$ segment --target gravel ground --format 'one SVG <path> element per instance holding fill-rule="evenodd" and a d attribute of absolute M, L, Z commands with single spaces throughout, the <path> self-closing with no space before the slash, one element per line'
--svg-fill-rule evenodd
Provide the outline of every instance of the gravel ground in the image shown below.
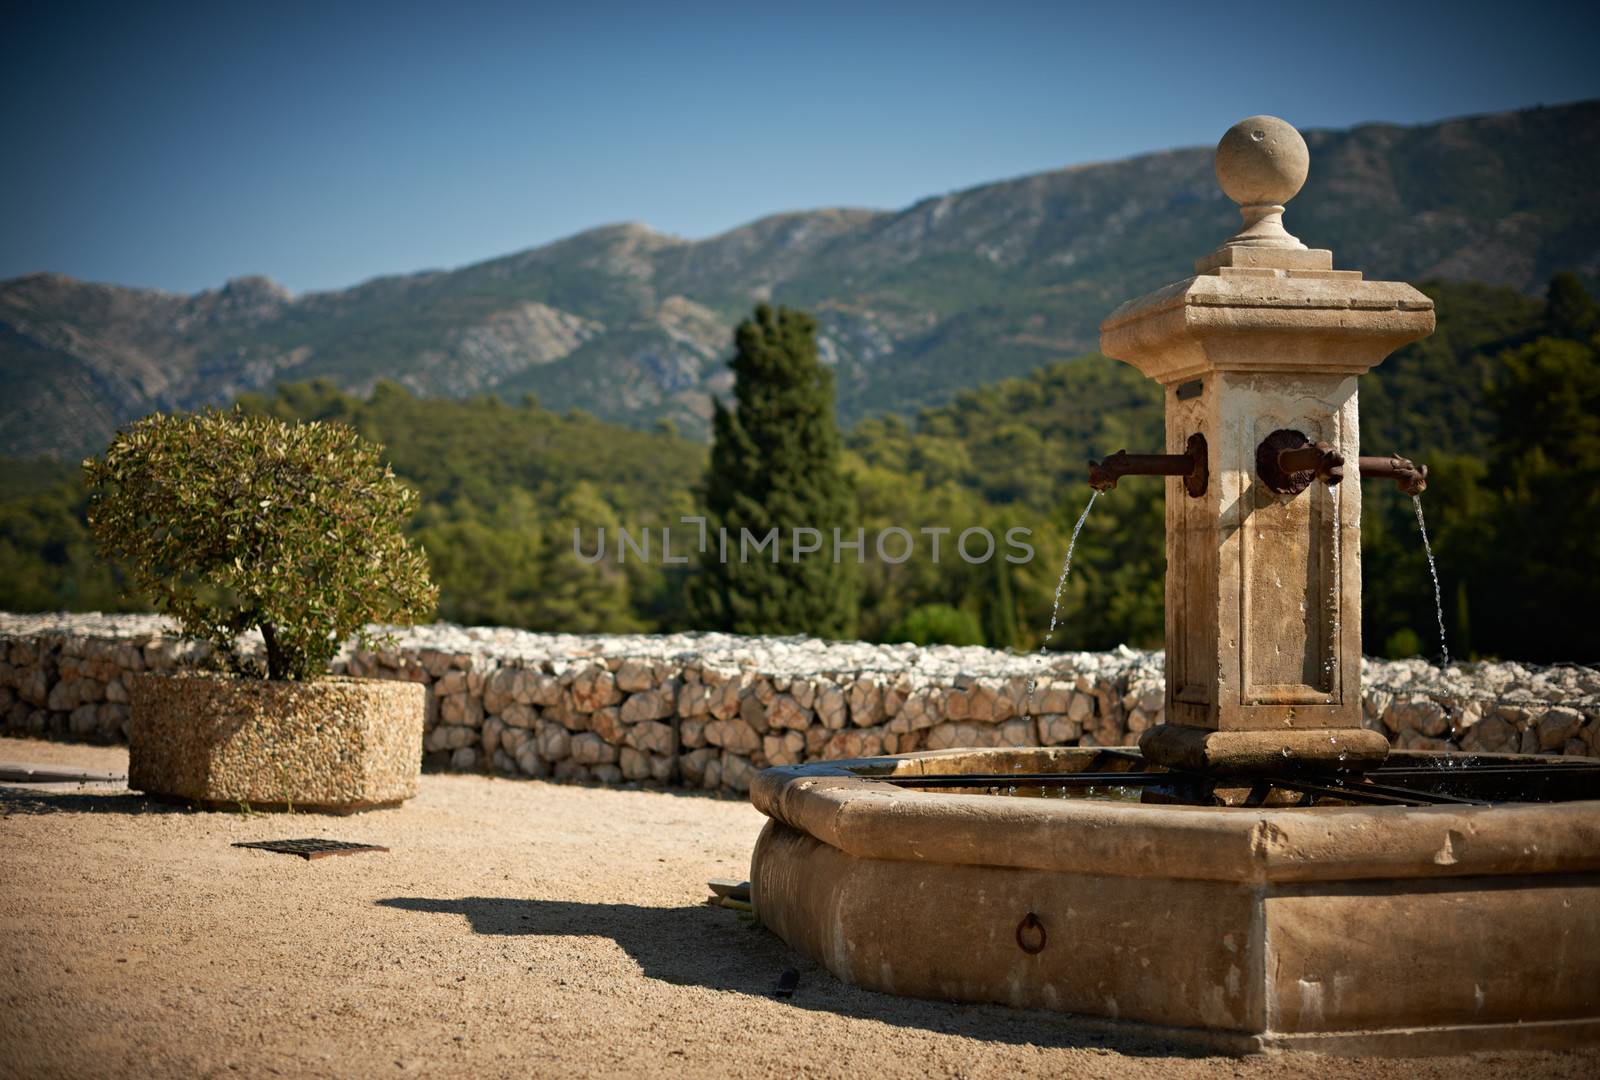
<path fill-rule="evenodd" d="M 8 974 L 0 985 L 0 1076 L 383 1076 L 857 1076 L 1420 1077 L 1600 1075 L 1600 1052 L 1401 1061 L 1324 1059 L 1288 1054 L 1244 1059 L 1189 1057 L 1095 1023 L 1044 1013 L 899 999 L 846 987 L 729 911 L 702 906 L 708 877 L 743 877 L 762 818 L 746 803 L 702 796 L 432 774 L 406 808 L 347 818 L 185 812 L 112 788 L 0 788 L 0 916 Z M 125 772 L 125 750 L 0 739 L 0 761 Z M 235 841 L 318 836 L 388 845 L 392 851 L 308 861 L 228 846 Z M 801 972 L 799 991 L 787 1002 L 767 996 L 778 975 L 791 965 Z"/>

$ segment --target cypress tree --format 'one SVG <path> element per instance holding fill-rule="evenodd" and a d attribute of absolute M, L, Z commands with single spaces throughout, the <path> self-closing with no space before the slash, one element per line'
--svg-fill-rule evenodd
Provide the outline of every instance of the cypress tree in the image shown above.
<path fill-rule="evenodd" d="M 709 539 L 688 596 L 699 625 L 745 634 L 807 634 L 838 639 L 854 633 L 860 591 L 859 548 L 842 549 L 835 560 L 835 531 L 846 544 L 857 541 L 858 517 L 854 491 L 842 471 L 832 373 L 817 360 L 814 319 L 806 313 L 762 304 L 735 330 L 734 409 L 715 401 L 713 421 L 714 444 L 702 495 Z M 801 547 L 820 543 L 820 549 L 805 555 L 795 553 L 797 528 Z M 754 550 L 775 529 L 775 547 Z"/>

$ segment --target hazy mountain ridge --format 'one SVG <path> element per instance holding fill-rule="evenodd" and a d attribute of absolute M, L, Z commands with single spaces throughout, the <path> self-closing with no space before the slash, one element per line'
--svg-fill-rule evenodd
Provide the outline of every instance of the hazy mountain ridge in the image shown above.
<path fill-rule="evenodd" d="M 693 431 L 709 412 L 709 395 L 725 388 L 730 329 L 755 301 L 768 298 L 810 308 L 820 317 L 822 355 L 837 367 L 841 414 L 848 420 L 885 409 L 910 409 L 947 400 L 953 392 L 1094 348 L 1098 321 L 1121 300 L 1185 275 L 1190 264 L 1237 228 L 1237 212 L 1216 188 L 1209 149 L 1195 147 L 1036 174 L 923 200 L 899 212 L 835 209 L 773 215 L 703 241 L 686 241 L 634 224 L 610 226 L 460 269 L 378 278 L 347 289 L 292 296 L 265 278 L 245 277 L 192 296 L 79 282 L 58 274 L 37 274 L 0 283 L 0 454 L 73 456 L 100 446 L 117 425 L 152 409 L 193 408 L 283 380 L 327 376 L 358 392 L 386 377 L 428 396 L 537 393 L 546 404 L 640 424 L 668 416 Z M 1481 280 L 1536 292 L 1558 268 L 1600 277 L 1600 210 L 1592 191 L 1600 160 L 1600 101 L 1412 126 L 1379 125 L 1307 133 L 1314 157 L 1310 182 L 1286 215 L 1290 229 L 1312 246 L 1333 247 L 1337 265 L 1408 280 Z"/>

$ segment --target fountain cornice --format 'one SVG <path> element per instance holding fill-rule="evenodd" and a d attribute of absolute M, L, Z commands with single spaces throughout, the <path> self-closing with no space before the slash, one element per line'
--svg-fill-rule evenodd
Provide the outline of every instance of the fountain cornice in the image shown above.
<path fill-rule="evenodd" d="M 1101 352 L 1129 364 L 1164 385 L 1218 371 L 1249 372 L 1363 374 L 1403 344 L 1428 336 L 1436 326 L 1433 301 L 1408 283 L 1364 280 L 1359 271 L 1315 270 L 1231 266 L 1215 268 L 1120 305 L 1101 325 Z"/>

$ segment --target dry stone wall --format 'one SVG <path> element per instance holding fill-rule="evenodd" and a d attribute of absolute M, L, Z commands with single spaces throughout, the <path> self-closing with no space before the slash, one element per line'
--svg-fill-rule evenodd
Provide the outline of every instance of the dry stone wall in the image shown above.
<path fill-rule="evenodd" d="M 1019 656 L 978 648 L 930 647 L 719 635 L 585 636 L 435 625 L 405 629 L 381 651 L 344 651 L 334 666 L 351 675 L 416 681 L 429 687 L 424 757 L 432 767 L 601 783 L 650 782 L 743 793 L 754 772 L 769 765 L 967 746 L 1134 745 L 1144 730 L 1163 721 L 1162 654 L 1120 648 L 1110 652 Z M 1513 663 L 1468 665 L 1444 672 L 1421 661 L 1379 662 L 1364 662 L 1364 720 L 1401 748 L 1600 755 L 1600 671 L 1582 667 L 1534 668 Z M 13 734 L 112 741 L 125 739 L 129 674 L 203 664 L 208 650 L 173 636 L 170 626 L 155 616 L 0 615 L 0 730 Z"/>

